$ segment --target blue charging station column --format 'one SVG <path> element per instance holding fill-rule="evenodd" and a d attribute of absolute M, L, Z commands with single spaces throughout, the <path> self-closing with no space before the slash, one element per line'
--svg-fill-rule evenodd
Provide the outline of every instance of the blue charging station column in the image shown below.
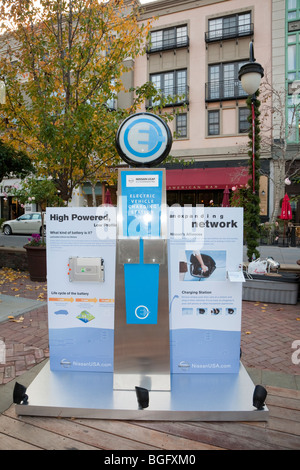
<path fill-rule="evenodd" d="M 137 386 L 144 387 L 150 390 L 170 390 L 169 306 L 168 295 L 167 225 L 166 200 L 166 180 L 165 169 L 151 168 L 163 160 L 169 152 L 172 140 L 168 126 L 158 117 L 149 113 L 139 113 L 125 120 L 120 127 L 117 137 L 117 148 L 124 161 L 135 167 L 119 170 L 118 181 L 118 200 L 115 305 L 114 364 L 114 389 L 133 389 Z"/>

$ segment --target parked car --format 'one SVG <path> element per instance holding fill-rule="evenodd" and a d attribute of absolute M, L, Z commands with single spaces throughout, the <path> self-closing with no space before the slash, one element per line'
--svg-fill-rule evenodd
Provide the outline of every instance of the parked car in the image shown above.
<path fill-rule="evenodd" d="M 40 212 L 33 212 L 31 213 L 26 213 L 15 219 L 6 221 L 3 224 L 3 232 L 5 235 L 18 234 L 28 234 L 32 235 L 33 233 L 37 233 L 42 234 L 42 220 Z M 45 228 L 45 222 L 44 224 L 44 230 Z"/>

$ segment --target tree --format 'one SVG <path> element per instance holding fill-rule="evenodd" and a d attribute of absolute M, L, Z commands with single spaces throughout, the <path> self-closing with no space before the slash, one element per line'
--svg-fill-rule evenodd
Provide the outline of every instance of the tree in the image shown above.
<path fill-rule="evenodd" d="M 22 178 L 29 174 L 34 172 L 34 168 L 28 156 L 23 152 L 18 152 L 12 147 L 5 144 L 0 140 L 0 182 L 6 177 L 8 177 L 11 173 L 15 176 Z"/>
<path fill-rule="evenodd" d="M 119 160 L 114 143 L 115 134 L 121 120 L 136 110 L 147 97 L 158 93 L 150 82 L 132 92 L 135 98 L 131 107 L 110 112 L 106 103 L 123 90 L 122 75 L 129 71 L 135 57 L 145 51 L 145 41 L 152 21 L 145 24 L 138 21 L 138 5 L 127 0 L 110 0 L 104 3 L 100 0 L 25 0 L 3 0 L 0 12 L 0 18 L 5 24 L 5 33 L 2 37 L 2 53 L 0 59 L 1 78 L 4 82 L 6 99 L 1 108 L 3 139 L 13 141 L 17 150 L 27 150 L 40 176 L 52 176 L 64 200 L 68 200 L 72 194 L 73 188 L 88 178 L 92 178 L 104 165 L 115 165 Z M 93 165 L 89 164 L 93 155 Z"/>
<path fill-rule="evenodd" d="M 257 248 L 259 244 L 260 205 L 259 190 L 260 162 L 260 122 L 259 118 L 260 114 L 260 101 L 258 100 L 259 92 L 256 92 L 255 98 L 250 96 L 247 100 L 247 105 L 250 111 L 248 119 L 251 124 L 249 128 L 249 149 L 248 153 L 249 159 L 248 165 L 249 171 L 249 175 L 248 186 L 246 192 L 246 196 L 244 200 L 244 223 L 245 237 L 247 248 L 247 255 L 249 262 L 253 259 L 258 258 L 260 254 Z"/>
<path fill-rule="evenodd" d="M 270 218 L 271 223 L 275 222 L 279 214 L 280 204 L 285 192 L 285 185 L 299 176 L 299 168 L 295 163 L 300 157 L 299 146 L 290 144 L 291 141 L 295 141 L 296 125 L 300 107 L 299 92 L 299 80 L 293 83 L 290 95 L 287 90 L 272 84 L 267 73 L 261 87 L 262 115 L 261 120 L 262 124 L 261 143 L 262 151 L 267 154 L 272 154 L 274 170 L 271 174 L 267 174 L 268 178 L 272 181 L 274 189 L 274 204 L 273 211 Z M 287 103 L 289 103 L 288 112 L 287 111 Z M 265 174 L 262 170 L 260 174 Z"/>
<path fill-rule="evenodd" d="M 63 205 L 63 201 L 60 196 L 54 183 L 51 178 L 45 179 L 38 179 L 31 177 L 32 178 L 27 178 L 22 182 L 20 184 L 18 188 L 14 188 L 11 190 L 11 194 L 18 199 L 21 204 L 32 203 L 36 203 L 38 206 L 41 213 L 42 227 L 44 227 L 44 212 L 47 206 L 59 206 Z M 42 242 L 44 245 L 44 232 L 42 229 Z"/>

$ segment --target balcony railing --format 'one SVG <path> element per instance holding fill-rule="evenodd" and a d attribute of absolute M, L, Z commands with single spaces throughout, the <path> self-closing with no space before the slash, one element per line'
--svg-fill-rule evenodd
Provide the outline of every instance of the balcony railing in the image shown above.
<path fill-rule="evenodd" d="M 237 79 L 232 79 L 230 80 L 217 81 L 212 81 L 205 84 L 205 101 L 207 102 L 236 99 L 243 99 L 248 97 L 247 93 L 242 89 L 241 82 Z"/>
<path fill-rule="evenodd" d="M 164 103 L 164 107 L 169 107 L 180 106 L 185 105 L 189 103 L 189 87 L 186 85 L 177 85 L 179 86 L 169 87 L 167 89 L 161 90 L 161 94 L 162 98 L 165 102 Z M 155 106 L 159 106 L 162 104 L 162 100 L 158 99 L 150 99 L 147 103 L 147 108 L 151 108 Z"/>
<path fill-rule="evenodd" d="M 235 38 L 244 37 L 253 35 L 254 31 L 254 27 L 253 23 L 248 23 L 250 24 L 232 26 L 227 28 L 225 27 L 211 31 L 205 32 L 205 41 L 206 43 Z"/>
<path fill-rule="evenodd" d="M 190 37 L 186 36 L 185 37 L 169 39 L 170 40 L 160 40 L 147 45 L 146 50 L 147 54 L 163 51 L 181 48 L 185 47 L 189 47 L 189 38 Z"/>

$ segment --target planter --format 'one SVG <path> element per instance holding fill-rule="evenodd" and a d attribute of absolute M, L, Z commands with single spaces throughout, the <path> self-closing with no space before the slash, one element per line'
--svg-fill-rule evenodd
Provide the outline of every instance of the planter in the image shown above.
<path fill-rule="evenodd" d="M 28 267 L 31 281 L 45 282 L 47 277 L 46 260 L 46 246 L 35 246 L 25 245 L 24 248 L 26 249 L 28 262 Z"/>
<path fill-rule="evenodd" d="M 243 285 L 243 300 L 285 304 L 297 304 L 299 281 L 299 276 L 292 274 L 282 274 L 282 275 L 274 277 L 270 275 L 251 275 L 253 279 L 246 279 L 246 281 Z"/>

